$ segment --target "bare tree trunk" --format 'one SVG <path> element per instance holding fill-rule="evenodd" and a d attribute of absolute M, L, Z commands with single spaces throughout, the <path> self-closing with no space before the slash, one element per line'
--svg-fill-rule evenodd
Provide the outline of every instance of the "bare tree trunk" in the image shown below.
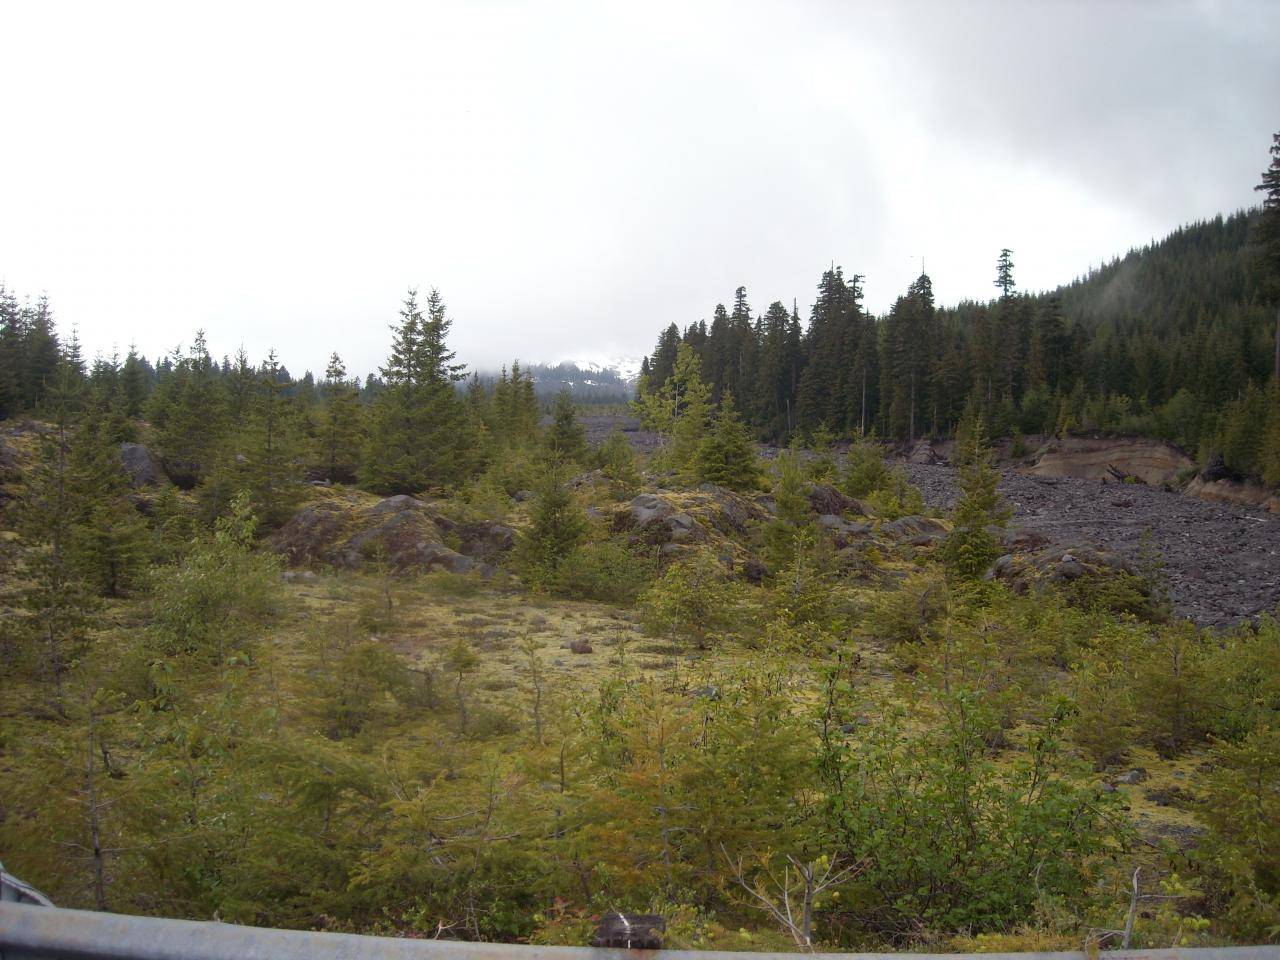
<path fill-rule="evenodd" d="M 1131 943 L 1140 900 L 1140 891 L 1139 882 L 1140 868 L 1135 868 L 1132 878 L 1132 893 L 1122 938 L 1121 949 L 1128 949 Z"/>
<path fill-rule="evenodd" d="M 866 428 L 867 382 L 865 360 L 862 369 L 861 396 L 861 406 L 860 429 L 861 434 L 865 437 Z"/>
<path fill-rule="evenodd" d="M 1277 307 L 1277 314 L 1275 344 L 1274 375 L 1278 383 L 1280 381 L 1280 307 Z"/>
<path fill-rule="evenodd" d="M 87 809 L 91 836 L 94 879 L 93 885 L 96 909 L 100 911 L 108 910 L 106 895 L 105 866 L 105 854 L 102 846 L 101 827 L 95 781 L 94 721 L 91 713 L 86 754 L 86 779 Z"/>

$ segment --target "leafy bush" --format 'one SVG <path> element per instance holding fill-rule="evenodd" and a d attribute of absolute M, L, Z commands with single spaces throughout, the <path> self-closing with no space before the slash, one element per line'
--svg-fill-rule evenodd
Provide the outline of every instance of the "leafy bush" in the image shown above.
<path fill-rule="evenodd" d="M 738 586 L 730 581 L 728 573 L 716 557 L 706 551 L 698 551 L 688 558 L 672 564 L 643 596 L 642 612 L 646 626 L 655 634 L 691 639 L 699 649 L 705 649 L 715 640 L 732 631 L 737 622 L 737 604 L 740 593 Z"/>
<path fill-rule="evenodd" d="M 891 520 L 906 516 L 914 516 L 923 514 L 926 508 L 921 491 L 909 482 L 905 470 L 899 466 L 885 471 L 879 488 L 871 491 L 865 498 L 868 505 L 882 518 Z"/>
<path fill-rule="evenodd" d="M 222 663 L 230 652 L 244 648 L 253 638 L 253 628 L 274 613 L 278 603 L 280 562 L 272 555 L 255 552 L 252 545 L 256 522 L 243 495 L 232 502 L 230 515 L 217 520 L 213 536 L 199 541 L 183 561 L 157 575 L 154 604 L 154 618 L 150 632 L 153 643 L 165 653 L 203 653 Z"/>
<path fill-rule="evenodd" d="M 432 675 L 414 672 L 395 653 L 376 641 L 357 641 L 339 627 L 335 632 L 336 641 L 321 645 L 316 652 L 316 706 L 328 724 L 328 734 L 336 740 L 358 734 L 370 722 L 389 712 L 388 697 L 403 707 L 427 705 L 435 701 L 435 693 Z"/>
<path fill-rule="evenodd" d="M 939 621 L 947 612 L 948 592 L 944 579 L 932 574 L 917 574 L 904 581 L 898 589 L 878 595 L 868 614 L 866 623 L 873 635 L 895 645 L 928 641 L 936 638 L 936 628 Z"/>
<path fill-rule="evenodd" d="M 830 792 L 827 810 L 830 831 L 846 854 L 865 865 L 831 912 L 839 923 L 900 942 L 927 931 L 998 932 L 1032 921 L 1045 899 L 1079 908 L 1089 900 L 1092 861 L 1117 843 L 1108 798 L 1086 783 L 1061 750 L 1060 734 L 1064 713 L 1057 712 L 1032 734 L 1024 757 L 1012 763 L 995 763 L 979 733 L 991 725 L 990 706 L 971 690 L 959 689 L 942 699 L 943 716 L 920 733 L 913 732 L 929 720 L 893 708 L 877 723 L 863 727 L 855 739 L 827 737 L 819 768 Z"/>
<path fill-rule="evenodd" d="M 1280 929 L 1280 727 L 1259 725 L 1238 743 L 1218 743 L 1212 754 L 1213 768 L 1199 812 L 1210 830 L 1198 853 L 1198 867 L 1208 882 L 1209 902 L 1224 918 L 1227 932 L 1242 941 L 1251 943 L 1274 942 Z"/>

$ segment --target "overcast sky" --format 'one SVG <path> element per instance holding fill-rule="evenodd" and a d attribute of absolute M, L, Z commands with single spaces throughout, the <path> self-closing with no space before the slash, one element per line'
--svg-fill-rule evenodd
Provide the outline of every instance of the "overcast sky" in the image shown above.
<path fill-rule="evenodd" d="M 206 3 L 0 2 L 0 280 L 25 295 L 48 292 L 63 330 L 75 324 L 89 354 L 134 342 L 150 356 L 169 351 L 203 327 L 216 355 L 244 346 L 255 360 L 274 346 L 294 373 L 321 369 L 335 348 L 361 374 L 381 363 L 405 288 L 439 286 L 449 306 L 459 358 L 474 363 L 644 354 L 665 324 L 698 321 L 745 283 L 754 309 L 796 297 L 805 316 L 821 271 L 833 262 L 865 275 L 868 306 L 883 311 L 925 265 L 941 302 L 989 297 L 999 248 L 1012 247 L 1021 289 L 1049 288 L 1183 223 L 1252 204 L 1273 131 L 1280 130 L 1280 3 L 747 3 Z"/>

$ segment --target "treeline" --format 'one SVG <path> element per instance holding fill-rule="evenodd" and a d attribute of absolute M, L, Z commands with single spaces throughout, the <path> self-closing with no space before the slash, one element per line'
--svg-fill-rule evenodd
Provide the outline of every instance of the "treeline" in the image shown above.
<path fill-rule="evenodd" d="M 995 300 L 937 307 L 931 279 L 923 272 L 883 316 L 872 316 L 863 305 L 863 276 L 834 267 L 823 273 L 806 324 L 796 308 L 775 300 L 762 313 L 751 308 L 745 287 L 736 289 L 731 307 L 716 305 L 711 321 L 666 328 L 642 368 L 642 390 L 658 390 L 674 372 L 679 344 L 686 344 L 698 355 L 714 399 L 732 392 L 746 420 L 762 438 L 781 439 L 825 429 L 840 435 L 871 432 L 898 441 L 952 435 L 967 410 L 982 416 L 998 435 L 1100 431 L 1149 435 L 1178 443 L 1206 460 L 1221 453 L 1229 469 L 1280 484 L 1280 396 L 1267 387 L 1280 361 L 1276 315 L 1280 227 L 1280 153 L 1273 147 L 1273 161 L 1259 188 L 1266 194 L 1263 208 L 1193 224 L 1048 294 L 1030 294 L 1017 291 L 1012 250 L 1000 251 L 993 280 L 1000 293 Z"/>
<path fill-rule="evenodd" d="M 403 305 L 386 365 L 363 383 L 349 376 L 340 355 L 333 353 L 322 378 L 293 379 L 273 351 L 257 365 L 241 350 L 231 359 L 215 361 L 201 332 L 188 347 L 153 366 L 131 349 L 123 363 L 116 356 L 85 363 L 75 336 L 60 342 L 47 301 L 19 307 L 16 296 L 6 291 L 0 340 L 5 346 L 5 415 L 25 413 L 51 421 L 85 424 L 85 433 L 107 449 L 145 438 L 171 480 L 184 490 L 194 490 L 206 523 L 226 514 L 235 495 L 248 492 L 252 511 L 268 529 L 288 517 L 303 481 L 356 483 L 379 494 L 410 493 L 451 488 L 480 474 L 512 448 L 530 448 L 539 441 L 542 404 L 532 377 L 516 362 L 493 378 L 468 377 L 445 343 L 450 324 L 442 297 L 433 289 L 422 306 L 412 290 Z"/>
<path fill-rule="evenodd" d="M 519 368 L 533 383 L 536 394 L 545 401 L 553 400 L 560 392 L 567 390 L 572 394 L 574 402 L 580 405 L 597 405 L 624 404 L 630 402 L 634 394 L 634 386 L 616 369 L 591 367 L 585 368 L 574 362 L 566 361 L 558 363 L 526 363 Z M 477 370 L 474 376 L 486 386 L 500 379 L 501 372 Z"/>
<path fill-rule="evenodd" d="M 1206 458 L 1220 452 L 1240 474 L 1264 474 L 1262 432 L 1275 401 L 1267 398 L 1267 380 L 1272 374 L 1274 317 L 1250 263 L 1249 235 L 1258 218 L 1256 210 L 1183 228 L 1160 243 L 1133 252 L 1052 293 L 1032 295 L 1016 291 L 1011 250 L 1002 251 L 996 265 L 997 299 L 987 303 L 964 302 L 952 308 L 937 307 L 930 277 L 923 273 L 882 317 L 872 316 L 863 305 L 862 275 L 847 277 L 839 266 L 824 272 L 806 325 L 796 309 L 775 301 L 762 314 L 752 310 L 744 287 L 736 291 L 731 309 L 717 304 L 712 321 L 665 329 L 642 369 L 646 389 L 657 389 L 673 374 L 678 345 L 687 343 L 699 357 L 715 398 L 730 391 L 761 438 L 782 439 L 824 428 L 842 436 L 862 432 L 900 441 L 951 435 L 968 407 L 977 410 L 999 435 L 1097 431 L 1151 435 L 1177 443 Z"/>

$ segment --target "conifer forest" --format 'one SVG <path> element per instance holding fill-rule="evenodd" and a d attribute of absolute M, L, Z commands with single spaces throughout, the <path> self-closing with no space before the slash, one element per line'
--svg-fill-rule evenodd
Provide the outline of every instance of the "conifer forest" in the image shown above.
<path fill-rule="evenodd" d="M 624 404 L 569 388 L 550 395 L 518 359 L 485 377 L 455 347 L 467 310 L 437 289 L 389 291 L 386 318 L 385 359 L 375 372 L 350 370 L 336 341 L 325 369 L 305 372 L 284 353 L 250 356 L 193 329 L 170 354 L 87 355 L 56 297 L 0 286 L 0 861 L 60 906 L 288 928 L 519 943 L 585 945 L 607 911 L 662 915 L 668 947 L 745 950 L 1056 950 L 1280 943 L 1280 133 L 1257 163 L 1259 205 L 1186 225 L 1045 292 L 1019 287 L 1019 249 L 991 250 L 989 299 L 951 302 L 924 271 L 879 314 L 867 308 L 858 264 L 815 266 L 816 287 L 764 305 L 740 285 L 700 318 L 663 315 Z M 1091 538 L 1053 500 L 1075 490 L 1116 537 Z"/>

